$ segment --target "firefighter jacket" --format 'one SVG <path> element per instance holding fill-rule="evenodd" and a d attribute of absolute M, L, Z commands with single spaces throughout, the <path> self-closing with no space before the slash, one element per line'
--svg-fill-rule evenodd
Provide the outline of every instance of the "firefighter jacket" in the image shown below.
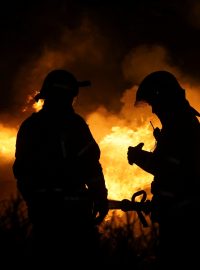
<path fill-rule="evenodd" d="M 16 145 L 15 160 L 13 166 L 14 175 L 17 181 L 17 185 L 23 197 L 27 203 L 30 212 L 36 212 L 31 210 L 35 205 L 35 198 L 44 197 L 46 193 L 50 197 L 54 196 L 58 197 L 62 194 L 67 202 L 68 199 L 72 201 L 84 197 L 88 193 L 98 204 L 105 203 L 107 199 L 107 191 L 101 165 L 99 161 L 100 157 L 100 150 L 90 131 L 90 130 L 84 119 L 71 108 L 66 115 L 59 115 L 44 108 L 36 113 L 34 113 L 23 122 L 20 127 L 17 136 Z"/>

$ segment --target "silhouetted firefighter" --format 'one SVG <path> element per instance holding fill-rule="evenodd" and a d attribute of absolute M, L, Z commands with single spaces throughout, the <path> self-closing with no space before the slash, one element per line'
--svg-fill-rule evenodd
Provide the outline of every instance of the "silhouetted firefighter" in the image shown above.
<path fill-rule="evenodd" d="M 200 129 L 199 122 L 196 116 L 200 115 L 189 103 L 185 96 L 185 91 L 180 85 L 174 75 L 166 71 L 155 71 L 144 78 L 139 86 L 136 95 L 136 105 L 142 102 L 146 102 L 152 107 L 152 111 L 160 119 L 162 126 L 161 130 L 155 129 L 154 134 L 157 141 L 156 146 L 153 152 L 149 152 L 142 149 L 144 144 L 141 143 L 134 147 L 130 146 L 128 149 L 127 156 L 129 164 L 135 164 L 154 176 L 151 186 L 151 191 L 153 195 L 151 202 L 151 221 L 159 224 L 159 245 L 158 249 L 160 262 L 159 269 L 169 269 L 175 267 L 180 270 L 185 266 L 191 267 L 187 269 L 195 269 L 194 266 L 199 264 L 199 243 L 200 237 L 198 216 L 200 212 L 199 196 L 200 188 Z"/>
<path fill-rule="evenodd" d="M 91 85 L 88 81 L 78 82 L 73 74 L 65 70 L 53 70 L 45 78 L 39 94 L 35 98 L 37 102 L 40 99 L 44 99 L 44 103 L 43 107 L 40 111 L 29 116 L 21 125 L 17 134 L 16 147 L 16 158 L 13 167 L 14 176 L 16 177 L 18 188 L 27 204 L 29 217 L 33 225 L 33 253 L 39 261 L 47 265 L 48 261 L 51 264 L 55 262 L 57 266 L 63 263 L 68 263 L 73 268 L 80 264 L 87 266 L 91 263 L 91 258 L 97 255 L 96 253 L 98 245 L 98 233 L 97 226 L 105 217 L 108 211 L 107 190 L 100 161 L 100 150 L 90 131 L 90 130 L 84 119 L 74 111 L 72 104 L 79 91 L 79 87 Z"/>

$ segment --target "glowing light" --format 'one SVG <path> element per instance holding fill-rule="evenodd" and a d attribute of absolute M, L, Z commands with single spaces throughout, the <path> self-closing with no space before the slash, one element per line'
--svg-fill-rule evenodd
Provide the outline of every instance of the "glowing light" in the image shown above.
<path fill-rule="evenodd" d="M 15 145 L 17 129 L 13 128 L 6 127 L 1 124 L 0 125 L 0 156 L 1 162 L 7 162 L 13 159 L 14 157 Z"/>
<path fill-rule="evenodd" d="M 28 95 L 26 100 L 24 108 L 23 107 L 22 112 L 26 112 L 31 106 L 36 112 L 38 111 L 42 108 L 44 101 L 40 99 L 37 103 L 34 98 L 35 96 L 38 92 L 36 91 L 34 94 L 30 95 Z"/>
<path fill-rule="evenodd" d="M 129 145 L 135 146 L 140 142 L 145 141 L 144 150 L 151 150 L 154 145 L 154 140 L 152 137 L 152 132 L 151 128 L 149 124 L 133 131 L 127 127 L 113 127 L 110 134 L 106 135 L 99 143 L 101 150 L 101 162 L 103 169 L 106 182 L 109 193 L 109 198 L 121 200 L 120 199 L 126 198 L 130 199 L 133 193 L 139 189 L 147 188 L 151 181 L 152 177 L 148 174 L 135 165 L 131 166 L 128 164 L 127 157 L 127 150 Z M 1 158 L 3 158 L 4 162 L 10 161 L 14 158 L 15 144 L 17 130 L 14 128 L 8 128 L 1 125 L 0 138 L 0 150 Z"/>
<path fill-rule="evenodd" d="M 150 124 L 137 129 L 135 131 L 131 130 L 127 127 L 113 127 L 111 134 L 106 135 L 99 143 L 101 150 L 101 163 L 103 168 L 107 186 L 109 194 L 109 198 L 118 200 L 126 198 L 130 199 L 135 191 L 142 189 L 147 189 L 152 179 L 151 175 L 145 172 L 141 169 L 135 165 L 132 166 L 128 164 L 127 158 L 127 154 L 128 146 L 135 146 L 141 142 L 146 142 L 143 149 L 150 151 L 154 147 L 155 141 L 152 136 L 152 132 Z"/>
<path fill-rule="evenodd" d="M 39 101 L 34 103 L 33 106 L 33 107 L 36 112 L 40 110 L 40 108 L 41 110 L 44 102 L 43 100 L 39 100 Z"/>

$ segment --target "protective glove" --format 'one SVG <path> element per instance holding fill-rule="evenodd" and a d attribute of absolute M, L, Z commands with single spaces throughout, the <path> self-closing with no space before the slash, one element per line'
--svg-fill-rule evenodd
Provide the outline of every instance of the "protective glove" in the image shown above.
<path fill-rule="evenodd" d="M 135 164 L 135 162 L 140 155 L 142 150 L 142 148 L 144 145 L 144 143 L 139 143 L 138 145 L 134 147 L 130 146 L 129 145 L 127 155 L 128 163 L 131 165 L 133 165 L 134 162 Z"/>

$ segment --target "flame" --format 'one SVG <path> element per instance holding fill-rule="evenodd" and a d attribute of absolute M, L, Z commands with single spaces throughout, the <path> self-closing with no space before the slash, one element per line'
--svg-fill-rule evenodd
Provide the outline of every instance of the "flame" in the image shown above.
<path fill-rule="evenodd" d="M 35 95 L 39 92 L 35 91 L 34 94 L 30 95 L 28 95 L 26 99 L 25 106 L 22 110 L 22 112 L 26 112 L 30 107 L 31 104 L 31 108 L 32 107 L 34 111 L 38 112 L 41 108 L 42 110 L 42 108 L 44 101 L 45 100 L 38 100 L 38 102 L 36 102 L 34 96 L 35 98 Z"/>
<path fill-rule="evenodd" d="M 111 115 L 106 115 L 104 109 L 93 113 L 93 117 L 90 118 L 93 134 L 99 144 L 101 151 L 101 157 L 100 161 L 102 166 L 108 191 L 108 195 L 110 199 L 120 200 L 125 198 L 130 199 L 135 191 L 142 189 L 149 190 L 149 187 L 152 180 L 153 176 L 142 170 L 137 165 L 129 166 L 127 159 L 127 151 L 129 146 L 134 146 L 141 142 L 145 142 L 143 149 L 148 151 L 152 151 L 155 145 L 155 141 L 152 134 L 152 127 L 149 119 L 139 124 L 135 121 L 131 122 L 123 117 L 123 120 L 119 117 Z M 12 127 L 6 127 L 0 123 L 0 162 L 9 162 L 14 159 L 15 143 L 16 139 L 17 129 Z M 199 104 L 195 104 L 198 100 L 198 92 L 194 90 L 191 86 L 187 85 L 188 89 L 189 100 L 199 109 Z M 39 102 L 34 102 L 32 105 L 35 111 L 41 110 L 43 103 L 39 99 Z M 32 96 L 27 99 L 32 100 Z M 117 126 L 111 123 L 117 123 Z"/>
<path fill-rule="evenodd" d="M 108 190 L 108 194 L 110 199 L 116 199 L 120 200 L 126 198 L 130 199 L 135 191 L 142 189 L 147 189 L 152 179 L 151 175 L 145 172 L 141 169 L 135 165 L 132 166 L 128 164 L 127 158 L 127 154 L 128 146 L 134 146 L 141 142 L 145 141 L 145 145 L 143 148 L 144 150 L 151 151 L 154 146 L 154 140 L 152 136 L 152 130 L 150 130 L 150 123 L 133 131 L 127 127 L 121 127 L 117 126 L 112 128 L 112 132 L 104 137 L 99 143 L 101 150 L 101 161 Z"/>
<path fill-rule="evenodd" d="M 42 109 L 42 108 L 44 101 L 40 99 L 39 101 L 34 103 L 32 107 L 33 107 L 33 108 L 36 112 Z"/>
<path fill-rule="evenodd" d="M 3 126 L 5 125 L 0 124 L 0 157 L 1 163 L 4 162 L 4 163 L 8 162 L 12 160 L 14 155 L 15 145 L 17 129 L 15 128 L 11 128 Z"/>
<path fill-rule="evenodd" d="M 148 187 L 151 180 L 150 175 L 145 172 L 135 165 L 131 166 L 128 164 L 126 155 L 128 146 L 133 145 L 133 146 L 144 140 L 147 142 L 145 145 L 144 149 L 148 150 L 152 149 L 154 142 L 152 135 L 152 130 L 150 130 L 150 124 L 133 131 L 127 127 L 123 127 L 117 126 L 111 128 L 111 133 L 106 135 L 99 143 L 101 151 L 101 160 L 100 160 L 103 169 L 107 187 L 108 188 L 109 198 L 116 199 L 131 198 L 131 196 L 135 191 L 139 189 Z M 8 128 L 1 125 L 0 138 L 0 149 L 1 159 L 5 162 L 12 161 L 14 158 L 15 145 L 17 129 L 13 128 Z"/>

